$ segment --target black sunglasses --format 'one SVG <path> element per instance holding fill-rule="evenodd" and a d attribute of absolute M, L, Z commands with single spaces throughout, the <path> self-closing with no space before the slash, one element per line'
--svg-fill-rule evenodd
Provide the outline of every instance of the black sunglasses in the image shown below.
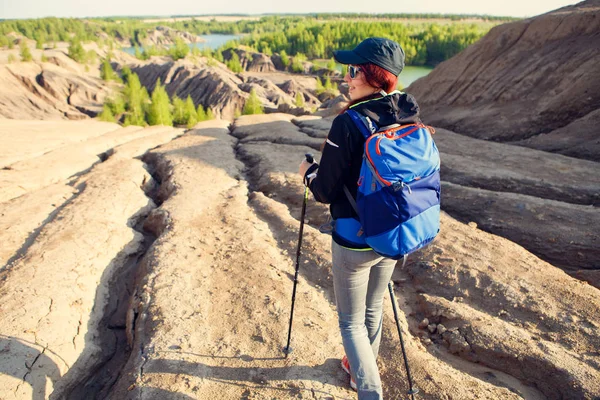
<path fill-rule="evenodd" d="M 355 79 L 357 76 L 358 72 L 362 71 L 360 70 L 362 69 L 353 65 L 351 65 L 348 67 L 348 71 L 351 79 Z"/>

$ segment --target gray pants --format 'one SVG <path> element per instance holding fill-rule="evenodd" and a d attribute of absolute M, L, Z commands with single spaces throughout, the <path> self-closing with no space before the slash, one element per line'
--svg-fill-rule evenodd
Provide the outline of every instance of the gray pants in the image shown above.
<path fill-rule="evenodd" d="M 382 257 L 371 251 L 356 251 L 344 248 L 332 241 L 333 281 L 340 327 L 343 344 L 351 369 L 352 376 L 356 381 L 358 389 L 358 396 L 360 400 L 382 399 L 382 387 L 376 360 L 378 353 L 381 336 L 383 299 L 389 282 L 396 264 L 395 260 Z"/>

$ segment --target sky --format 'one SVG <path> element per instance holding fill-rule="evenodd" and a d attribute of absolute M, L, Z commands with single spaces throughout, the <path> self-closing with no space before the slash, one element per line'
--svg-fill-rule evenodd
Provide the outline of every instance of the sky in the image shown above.
<path fill-rule="evenodd" d="M 479 0 L 381 0 L 377 1 L 353 0 L 298 0 L 292 1 L 268 0 L 122 0 L 0 0 L 0 19 L 38 18 L 51 16 L 58 17 L 141 16 L 199 15 L 222 14 L 302 13 L 321 12 L 343 13 L 348 12 L 371 13 L 442 13 L 465 14 L 483 14 L 501 16 L 528 17 L 538 15 L 568 5 L 576 4 L 578 1 L 552 0 L 497 0 L 493 1 Z"/>

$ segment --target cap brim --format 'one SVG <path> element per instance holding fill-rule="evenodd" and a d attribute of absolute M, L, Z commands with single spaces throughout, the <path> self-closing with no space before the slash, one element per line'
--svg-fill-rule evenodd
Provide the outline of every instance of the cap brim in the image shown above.
<path fill-rule="evenodd" d="M 365 58 L 361 57 L 352 50 L 341 50 L 337 51 L 334 51 L 334 58 L 338 63 L 345 64 L 364 64 L 368 62 Z"/>

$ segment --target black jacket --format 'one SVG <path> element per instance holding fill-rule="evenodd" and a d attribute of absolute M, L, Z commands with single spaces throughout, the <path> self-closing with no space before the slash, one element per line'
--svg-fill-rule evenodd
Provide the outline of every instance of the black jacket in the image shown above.
<path fill-rule="evenodd" d="M 330 204 L 330 211 L 333 219 L 353 217 L 359 219 L 343 191 L 343 185 L 347 186 L 354 198 L 356 198 L 357 186 L 364 150 L 365 139 L 348 114 L 344 113 L 334 119 L 325 144 L 316 177 L 310 182 L 310 189 L 316 200 L 323 203 Z M 419 115 L 419 108 L 413 96 L 405 93 L 394 92 L 387 96 L 354 105 L 352 109 L 368 117 L 380 127 L 396 124 L 402 125 L 420 122 Z"/>

